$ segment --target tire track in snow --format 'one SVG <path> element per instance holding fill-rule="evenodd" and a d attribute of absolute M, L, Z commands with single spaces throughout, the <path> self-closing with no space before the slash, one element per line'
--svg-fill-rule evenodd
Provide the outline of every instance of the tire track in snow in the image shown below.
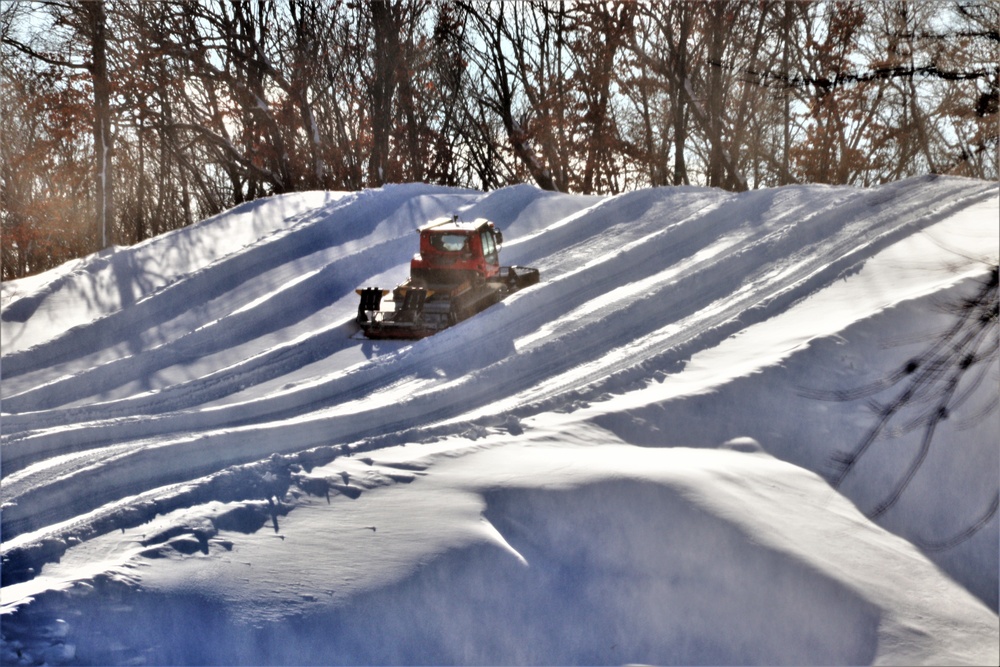
<path fill-rule="evenodd" d="M 268 349 L 233 367 L 224 368 L 181 386 L 168 386 L 151 395 L 57 411 L 51 409 L 70 402 L 97 395 L 165 369 L 252 342 L 324 311 L 331 311 L 331 306 L 366 277 L 370 258 L 375 252 L 404 257 L 409 248 L 408 240 L 400 239 L 328 265 L 259 299 L 252 307 L 233 312 L 208 323 L 177 339 L 133 355 L 129 355 L 5 398 L 5 408 L 15 413 L 50 411 L 51 414 L 24 414 L 22 419 L 12 419 L 9 428 L 16 431 L 32 424 L 79 422 L 125 414 L 151 414 L 180 409 L 217 399 L 237 389 L 241 384 L 219 376 L 235 371 L 245 377 L 269 379 L 296 369 L 295 364 L 315 360 L 349 346 L 348 334 L 341 340 L 331 339 L 328 326 L 309 337 L 299 337 L 298 344 L 311 349 L 298 351 L 292 360 L 286 355 L 280 359 Z M 212 385 L 209 392 L 197 385 Z"/>
<path fill-rule="evenodd" d="M 832 202 L 829 210 L 819 212 L 807 231 L 796 225 L 777 229 L 757 239 L 743 239 L 706 266 L 676 279 L 666 270 L 669 279 L 657 289 L 632 300 L 622 307 L 593 315 L 554 339 L 544 338 L 498 363 L 503 370 L 488 368 L 460 379 L 460 383 L 473 386 L 488 382 L 491 377 L 530 377 L 536 382 L 524 381 L 510 396 L 470 414 L 478 416 L 507 410 L 519 418 L 544 410 L 559 410 L 572 400 L 590 400 L 674 368 L 696 352 L 714 346 L 741 329 L 764 320 L 823 287 L 894 242 L 994 193 L 978 190 L 927 213 L 919 200 L 906 207 L 892 208 L 879 217 L 878 228 L 859 217 L 836 229 L 847 205 L 862 212 L 873 203 L 868 197 Z M 755 267 L 752 259 L 764 255 L 775 258 L 788 257 L 788 262 L 768 262 Z M 824 241 L 822 251 L 810 250 L 803 238 Z M 865 242 L 854 238 L 859 226 L 868 233 Z M 519 314 L 507 313 L 505 320 L 520 321 Z M 592 360 L 585 364 L 572 363 L 575 358 Z M 562 350 L 573 349 L 568 362 Z M 604 332 L 603 336 L 593 336 L 592 329 Z M 512 310 L 522 304 L 510 303 Z M 712 283 L 704 280 L 711 273 Z"/>
<path fill-rule="evenodd" d="M 904 206 L 891 207 L 877 216 L 880 225 L 874 228 L 861 214 L 849 220 L 837 237 L 819 220 L 822 231 L 816 238 L 827 242 L 821 253 L 810 249 L 805 243 L 795 252 L 798 242 L 788 244 L 789 239 L 808 237 L 809 232 L 796 225 L 776 232 L 769 255 L 779 257 L 788 252 L 786 265 L 767 263 L 754 270 L 738 263 L 728 267 L 726 257 L 712 268 L 725 270 L 735 279 L 746 269 L 744 284 L 730 291 L 717 291 L 715 301 L 691 312 L 675 323 L 654 322 L 642 317 L 644 303 L 662 304 L 668 290 L 690 293 L 698 286 L 673 283 L 659 290 L 653 298 L 637 300 L 634 304 L 588 324 L 613 329 L 618 334 L 598 341 L 579 330 L 561 343 L 577 350 L 576 358 L 595 359 L 591 364 L 561 369 L 552 366 L 538 372 L 543 386 L 527 388 L 501 405 L 518 416 L 559 408 L 571 393 L 579 400 L 592 400 L 609 391 L 614 392 L 676 367 L 697 352 L 712 347 L 746 327 L 765 320 L 825 287 L 890 245 L 965 208 L 995 196 L 995 187 L 973 188 L 929 209 L 920 198 Z M 845 205 L 858 209 L 880 204 L 885 195 L 879 192 L 848 202 L 834 202 L 835 208 L 812 217 L 828 217 L 828 224 L 843 216 Z M 643 323 L 639 330 L 615 325 L 622 322 Z M 852 235 L 864 230 L 866 238 L 860 242 Z M 908 196 L 894 199 L 897 205 L 912 197 Z M 622 341 L 618 344 L 605 345 L 604 341 Z M 734 309 L 741 314 L 732 318 Z M 748 253 L 742 250 L 733 257 Z"/>

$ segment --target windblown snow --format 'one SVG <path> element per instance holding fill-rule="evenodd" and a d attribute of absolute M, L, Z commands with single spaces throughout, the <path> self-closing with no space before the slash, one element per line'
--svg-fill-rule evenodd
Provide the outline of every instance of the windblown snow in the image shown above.
<path fill-rule="evenodd" d="M 611 197 L 565 196 L 522 185 L 487 193 L 414 184 L 354 193 L 310 192 L 257 201 L 131 247 L 117 247 L 2 287 L 2 664 L 948 664 L 1000 663 L 997 491 L 1000 466 L 997 358 L 982 380 L 960 389 L 963 399 L 921 453 L 922 424 L 906 409 L 836 485 L 837 457 L 854 449 L 901 388 L 885 382 L 953 323 L 954 308 L 996 270 L 1000 245 L 997 183 L 928 176 L 874 188 L 795 186 L 736 194 L 697 187 L 647 189 Z M 368 341 L 358 336 L 356 287 L 391 286 L 405 278 L 421 223 L 451 214 L 492 219 L 504 233 L 503 263 L 539 267 L 543 280 L 451 329 L 420 341 Z M 891 509 L 871 517 L 921 456 L 919 465 Z"/>

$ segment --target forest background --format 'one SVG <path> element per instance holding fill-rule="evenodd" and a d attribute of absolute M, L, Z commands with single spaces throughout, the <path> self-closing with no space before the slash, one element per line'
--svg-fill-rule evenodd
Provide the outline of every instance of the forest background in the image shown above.
<path fill-rule="evenodd" d="M 380 0 L 108 0 L 1 1 L 0 6 L 0 205 L 2 280 L 23 277 L 112 245 L 132 244 L 262 196 L 311 189 L 350 190 L 414 181 L 487 190 L 525 181 L 564 192 L 612 194 L 644 187 L 691 184 L 741 190 L 802 182 L 869 186 L 929 172 L 997 180 L 1000 139 L 1000 5 L 991 0 L 934 0 L 626 2 Z"/>

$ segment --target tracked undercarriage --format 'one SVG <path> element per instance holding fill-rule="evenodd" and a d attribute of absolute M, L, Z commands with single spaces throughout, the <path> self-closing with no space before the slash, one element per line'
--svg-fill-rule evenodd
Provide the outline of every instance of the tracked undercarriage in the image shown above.
<path fill-rule="evenodd" d="M 517 266 L 500 267 L 498 255 L 503 236 L 491 222 L 481 219 L 471 222 L 459 222 L 456 217 L 435 220 L 420 228 L 420 252 L 411 260 L 411 277 L 390 291 L 375 287 L 368 287 L 356 290 L 361 297 L 357 320 L 366 337 L 376 339 L 416 339 L 426 337 L 464 320 L 496 303 L 512 293 L 539 281 L 539 272 L 536 268 Z"/>

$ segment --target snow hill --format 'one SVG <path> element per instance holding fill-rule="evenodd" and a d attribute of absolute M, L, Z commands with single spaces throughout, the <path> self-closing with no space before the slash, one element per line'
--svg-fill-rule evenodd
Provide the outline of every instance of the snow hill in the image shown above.
<path fill-rule="evenodd" d="M 704 664 L 997 664 L 1000 659 L 996 496 L 1000 467 L 997 363 L 938 431 L 929 452 L 897 503 L 874 522 L 867 518 L 918 458 L 921 433 L 905 410 L 835 489 L 836 456 L 854 449 L 875 422 L 869 403 L 890 401 L 900 391 L 856 392 L 893 375 L 954 321 L 947 306 L 973 294 L 998 261 L 998 185 L 971 180 L 925 177 L 874 188 L 796 186 L 737 194 L 696 187 L 649 189 L 611 197 L 571 196 L 520 186 L 487 193 L 422 185 L 398 185 L 357 193 L 312 192 L 263 199 L 132 247 L 115 248 L 2 287 L 2 664 L 456 664 L 621 663 Z M 504 233 L 503 263 L 539 267 L 543 280 L 471 319 L 421 342 L 367 341 L 357 337 L 355 287 L 391 286 L 405 278 L 421 223 L 450 214 L 491 218 Z"/>

